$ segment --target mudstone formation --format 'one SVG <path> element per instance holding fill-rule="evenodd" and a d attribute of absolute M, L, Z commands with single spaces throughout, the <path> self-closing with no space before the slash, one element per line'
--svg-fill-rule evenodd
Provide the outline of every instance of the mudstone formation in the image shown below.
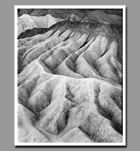
<path fill-rule="evenodd" d="M 23 10 L 18 10 L 18 33 L 17 37 L 18 41 L 18 93 L 18 138 L 19 142 L 44 143 L 52 142 L 77 143 L 96 143 L 100 142 L 104 143 L 119 143 L 123 142 L 123 128 L 122 118 L 123 112 L 122 108 L 123 104 L 122 95 L 122 83 L 123 79 L 122 66 L 123 61 L 122 56 L 122 14 L 120 10 L 70 10 L 47 10 L 25 9 Z"/>

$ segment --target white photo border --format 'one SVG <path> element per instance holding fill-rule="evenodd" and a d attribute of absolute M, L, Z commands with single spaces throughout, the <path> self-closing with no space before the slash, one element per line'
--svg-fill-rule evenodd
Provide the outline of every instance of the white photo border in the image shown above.
<path fill-rule="evenodd" d="M 90 146 L 94 147 L 96 146 L 100 147 L 105 146 L 120 146 L 125 147 L 126 145 L 126 121 L 127 117 L 126 112 L 127 105 L 126 104 L 126 83 L 126 75 L 127 66 L 126 61 L 126 6 L 124 5 L 15 5 L 14 8 L 14 145 L 17 146 L 44 146 L 49 147 L 49 146 L 53 147 L 58 146 L 88 146 L 86 147 Z M 18 142 L 18 134 L 17 129 L 18 131 L 17 123 L 18 119 L 17 118 L 17 110 L 18 112 L 17 103 L 18 98 L 17 83 L 17 64 L 18 66 L 17 59 L 17 47 L 18 49 L 17 40 L 17 20 L 18 16 L 17 11 L 19 9 L 26 9 L 24 8 L 29 9 L 27 8 L 42 9 L 51 9 L 49 8 L 56 9 L 98 9 L 122 9 L 123 11 L 123 142 L 121 143 L 22 143 Z"/>

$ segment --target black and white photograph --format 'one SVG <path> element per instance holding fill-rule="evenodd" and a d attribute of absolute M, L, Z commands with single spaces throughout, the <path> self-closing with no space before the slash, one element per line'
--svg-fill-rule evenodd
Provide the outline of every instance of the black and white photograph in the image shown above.
<path fill-rule="evenodd" d="M 15 146 L 126 146 L 126 101 L 126 45 L 126 9 L 125 5 L 15 5 L 14 11 L 14 19 L 15 33 L 14 37 L 15 47 L 15 89 L 14 116 L 15 120 L 14 131 Z"/>

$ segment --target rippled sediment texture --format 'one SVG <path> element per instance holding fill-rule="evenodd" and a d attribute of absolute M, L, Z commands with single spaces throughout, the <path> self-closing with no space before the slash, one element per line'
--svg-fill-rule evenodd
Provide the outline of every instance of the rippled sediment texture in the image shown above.
<path fill-rule="evenodd" d="M 92 22 L 61 20 L 57 21 L 53 20 L 50 27 L 41 27 L 33 28 L 19 34 L 18 41 L 18 136 L 19 142 L 82 142 L 87 143 L 104 142 L 113 142 L 118 143 L 123 141 L 122 105 L 123 105 L 122 94 L 122 82 L 123 78 L 122 67 L 122 36 L 121 25 L 107 24 L 99 22 Z"/>

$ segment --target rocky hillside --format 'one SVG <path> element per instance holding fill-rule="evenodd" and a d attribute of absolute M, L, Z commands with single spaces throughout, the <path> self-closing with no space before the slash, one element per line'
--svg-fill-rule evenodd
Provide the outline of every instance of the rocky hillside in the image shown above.
<path fill-rule="evenodd" d="M 18 33 L 17 37 L 18 41 L 18 107 L 18 138 L 19 142 L 53 142 L 90 143 L 105 142 L 110 143 L 112 142 L 119 143 L 123 142 L 123 129 L 122 116 L 123 112 L 122 108 L 123 104 L 122 95 L 122 83 L 123 79 L 122 66 L 122 13 L 118 10 L 114 10 L 114 13 L 108 10 L 40 10 L 26 10 L 18 10 Z"/>

